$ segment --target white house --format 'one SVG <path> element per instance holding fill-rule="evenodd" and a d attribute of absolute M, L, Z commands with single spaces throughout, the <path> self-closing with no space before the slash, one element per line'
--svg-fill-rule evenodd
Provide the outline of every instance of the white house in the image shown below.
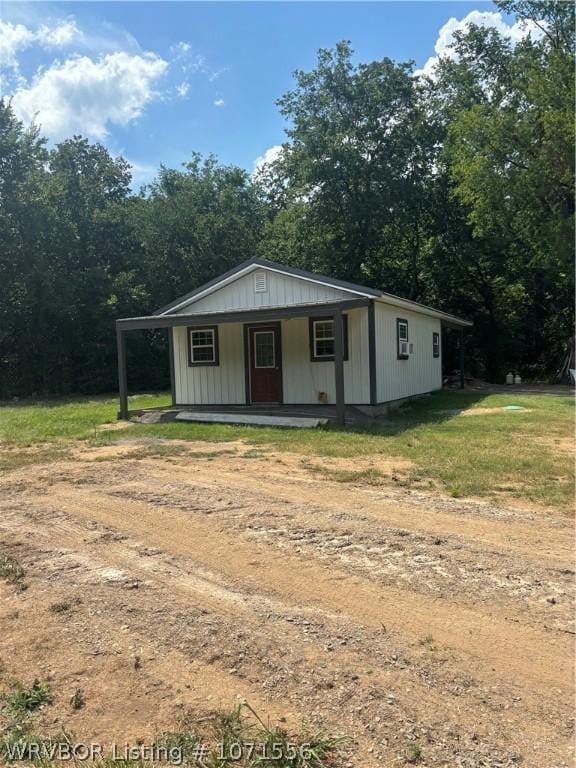
<path fill-rule="evenodd" d="M 370 288 L 256 258 L 243 263 L 218 278 L 181 297 L 147 317 L 129 318 L 117 320 L 120 391 L 120 417 L 128 415 L 125 355 L 125 332 L 140 328 L 168 328 L 169 341 L 173 406 L 218 406 L 335 404 L 339 422 L 343 423 L 345 406 L 353 405 L 374 416 L 388 403 L 442 388 L 442 326 L 464 329 L 472 323 L 429 307 Z"/>

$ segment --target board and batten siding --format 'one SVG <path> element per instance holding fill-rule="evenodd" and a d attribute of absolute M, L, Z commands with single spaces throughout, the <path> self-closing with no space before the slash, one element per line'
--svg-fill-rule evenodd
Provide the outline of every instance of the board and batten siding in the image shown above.
<path fill-rule="evenodd" d="M 219 351 L 219 366 L 188 366 L 188 330 L 185 326 L 173 328 L 174 352 L 174 371 L 176 404 L 203 404 L 210 405 L 245 404 L 244 362 L 243 351 L 244 345 L 242 324 L 225 324 L 218 327 Z"/>
<path fill-rule="evenodd" d="M 308 318 L 295 318 L 282 321 L 283 372 L 284 404 L 318 404 L 318 392 L 327 392 L 329 403 L 335 403 L 335 378 L 333 361 L 310 361 L 309 324 Z M 345 399 L 346 404 L 370 404 L 368 341 L 368 312 L 365 307 L 348 311 L 348 323 L 349 359 L 344 361 Z"/>
<path fill-rule="evenodd" d="M 383 403 L 436 390 L 442 388 L 442 352 L 438 358 L 433 358 L 433 332 L 441 333 L 441 321 L 435 318 L 375 301 L 375 324 L 377 401 Z M 409 329 L 409 342 L 414 345 L 414 352 L 407 360 L 397 359 L 397 329 L 396 322 L 398 318 L 407 320 Z"/>
<path fill-rule="evenodd" d="M 177 404 L 190 405 L 245 404 L 244 338 L 243 325 L 238 322 L 219 325 L 219 366 L 188 366 L 188 342 L 187 327 L 173 328 L 174 340 L 175 392 Z M 282 344 L 283 403 L 288 404 L 318 404 L 318 392 L 326 392 L 330 403 L 335 403 L 334 361 L 312 362 L 310 358 L 309 321 L 306 317 L 283 320 L 281 324 Z M 366 307 L 348 311 L 349 360 L 344 362 L 345 399 L 348 404 L 370 404 L 368 350 L 368 313 Z"/>
<path fill-rule="evenodd" d="M 295 277 L 281 274 L 267 269 L 255 270 L 178 310 L 176 314 L 185 314 L 239 310 L 247 310 L 255 308 L 289 306 L 336 301 L 340 299 L 354 298 L 354 294 L 348 292 Z M 255 275 L 259 272 L 265 272 L 267 281 L 266 290 L 258 293 L 255 289 Z"/>

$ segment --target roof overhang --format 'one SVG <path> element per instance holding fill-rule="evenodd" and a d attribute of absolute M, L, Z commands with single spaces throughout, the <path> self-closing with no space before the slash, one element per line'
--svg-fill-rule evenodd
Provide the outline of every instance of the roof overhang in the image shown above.
<path fill-rule="evenodd" d="M 232 323 L 268 322 L 298 317 L 321 317 L 352 309 L 369 306 L 371 299 L 367 297 L 346 299 L 338 302 L 332 302 L 273 307 L 267 307 L 256 309 L 180 315 L 176 314 L 168 315 L 156 315 L 117 319 L 116 324 L 117 329 L 124 331 L 138 329 L 168 328 L 182 326 L 205 326 Z"/>
<path fill-rule="evenodd" d="M 338 279 L 308 272 L 294 267 L 290 267 L 272 262 L 265 259 L 255 258 L 242 263 L 236 267 L 213 280 L 188 293 L 156 311 L 154 315 L 165 315 L 179 312 L 195 302 L 258 269 L 264 269 L 279 274 L 292 277 L 319 285 L 334 288 L 348 293 L 352 296 L 369 297 L 377 297 L 380 292 L 376 290 Z"/>
<path fill-rule="evenodd" d="M 383 293 L 374 300 L 387 305 L 398 307 L 398 308 L 411 311 L 431 317 L 439 319 L 444 326 L 449 327 L 462 329 L 472 327 L 473 322 L 412 301 L 391 295 Z"/>
<path fill-rule="evenodd" d="M 472 322 L 419 303 L 374 289 L 334 278 L 313 273 L 294 267 L 287 266 L 259 258 L 253 258 L 238 265 L 224 274 L 159 309 L 147 318 L 134 318 L 142 321 L 154 317 L 173 317 L 206 296 L 232 283 L 257 269 L 262 269 L 343 291 L 350 296 L 350 300 L 344 299 L 349 307 L 350 301 L 358 298 L 375 300 L 401 309 L 408 310 L 439 319 L 444 326 L 462 329 L 473 326 Z M 190 324 L 190 318 L 195 317 L 194 323 L 201 324 L 199 315 L 187 314 L 181 325 Z M 169 327 L 178 323 L 163 325 L 145 327 Z M 213 322 L 228 322 L 222 321 L 213 320 Z M 291 306 L 285 310 L 293 310 Z M 256 310 L 245 310 L 251 312 Z"/>

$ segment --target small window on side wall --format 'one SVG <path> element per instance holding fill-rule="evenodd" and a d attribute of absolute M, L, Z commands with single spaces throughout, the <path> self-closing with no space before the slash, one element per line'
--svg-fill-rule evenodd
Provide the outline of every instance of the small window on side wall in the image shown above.
<path fill-rule="evenodd" d="M 433 356 L 435 358 L 440 358 L 440 336 L 439 332 L 433 332 L 432 338 Z"/>
<path fill-rule="evenodd" d="M 409 343 L 408 320 L 397 318 L 396 324 L 397 330 L 397 358 L 405 360 L 409 358 Z"/>
<path fill-rule="evenodd" d="M 208 326 L 204 327 L 188 327 L 188 346 L 189 366 L 219 366 L 218 330 L 218 326 Z"/>
<path fill-rule="evenodd" d="M 334 322 L 332 318 L 310 318 L 309 325 L 310 347 L 310 355 L 311 361 L 334 361 Z M 348 360 L 348 319 L 347 315 L 342 315 L 343 331 L 344 360 Z"/>

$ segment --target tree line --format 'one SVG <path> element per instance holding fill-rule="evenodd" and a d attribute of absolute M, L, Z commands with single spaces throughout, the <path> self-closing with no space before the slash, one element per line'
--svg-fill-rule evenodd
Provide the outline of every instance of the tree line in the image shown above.
<path fill-rule="evenodd" d="M 501 380 L 505 372 L 515 368 L 527 378 L 550 378 L 559 366 L 573 330 L 574 254 L 574 11 L 572 3 L 499 0 L 499 8 L 531 23 L 540 33 L 514 43 L 496 30 L 472 26 L 455 35 L 454 56 L 440 58 L 432 77 L 414 75 L 414 65 L 385 59 L 356 65 L 350 43 L 340 42 L 331 50 L 320 50 L 314 70 L 295 72 L 293 89 L 277 100 L 288 127 L 281 153 L 255 175 L 195 153 L 181 169 L 161 167 L 154 182 L 133 194 L 129 163 L 77 135 L 50 148 L 37 126 L 21 124 L 7 99 L 0 100 L 0 397 L 113 391 L 116 387 L 115 318 L 146 314 L 254 255 L 372 286 L 475 320 L 467 340 L 469 373 L 491 380 Z M 129 346 L 130 386 L 134 389 L 166 387 L 168 373 L 165 333 L 135 334 Z M 449 343 L 446 367 L 453 365 Z"/>

